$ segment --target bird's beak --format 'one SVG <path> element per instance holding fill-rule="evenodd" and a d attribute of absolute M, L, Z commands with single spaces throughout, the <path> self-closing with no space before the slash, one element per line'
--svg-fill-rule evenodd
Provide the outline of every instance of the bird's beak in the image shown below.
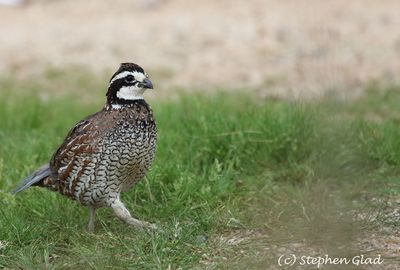
<path fill-rule="evenodd" d="M 143 88 L 149 89 L 153 89 L 153 85 L 150 79 L 146 78 L 145 78 L 141 84 Z"/>

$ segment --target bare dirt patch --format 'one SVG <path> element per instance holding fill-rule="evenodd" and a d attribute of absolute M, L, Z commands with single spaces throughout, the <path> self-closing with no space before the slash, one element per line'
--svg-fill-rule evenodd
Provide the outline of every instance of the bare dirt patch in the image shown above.
<path fill-rule="evenodd" d="M 102 0 L 76 1 L 60 1 L 33 0 L 23 7 L 0 7 L 2 41 L 0 45 L 0 70 L 2 74 L 32 75 L 37 76 L 50 67 L 62 69 L 68 67 L 81 66 L 102 74 L 111 72 L 119 62 L 134 61 L 141 64 L 157 78 L 156 83 L 159 88 L 168 88 L 172 86 L 181 86 L 190 88 L 211 87 L 235 88 L 248 87 L 254 89 L 263 96 L 268 95 L 286 97 L 321 97 L 334 92 L 346 96 L 356 96 L 362 92 L 363 86 L 372 80 L 381 79 L 389 83 L 398 82 L 400 47 L 399 15 L 400 2 L 393 0 L 347 0 L 328 1 L 306 0 L 290 1 L 256 0 L 246 1 L 232 0 L 206 1 L 182 0 L 138 0 L 134 1 L 124 0 L 108 1 Z"/>

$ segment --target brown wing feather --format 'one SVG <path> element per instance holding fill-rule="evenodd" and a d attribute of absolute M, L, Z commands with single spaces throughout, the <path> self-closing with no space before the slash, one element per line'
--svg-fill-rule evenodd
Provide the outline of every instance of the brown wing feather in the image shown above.
<path fill-rule="evenodd" d="M 59 191 L 67 195 L 72 195 L 73 192 L 76 185 L 76 181 L 81 176 L 91 157 L 96 150 L 96 144 L 98 143 L 99 133 L 99 119 L 95 117 L 98 113 L 88 117 L 76 124 L 74 128 L 70 130 L 63 143 L 53 156 L 50 162 L 50 168 L 54 175 L 59 187 Z"/>

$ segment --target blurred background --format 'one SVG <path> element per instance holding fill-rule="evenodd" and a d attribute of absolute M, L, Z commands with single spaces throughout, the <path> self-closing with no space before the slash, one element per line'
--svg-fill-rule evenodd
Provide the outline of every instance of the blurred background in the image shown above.
<path fill-rule="evenodd" d="M 393 84 L 399 81 L 397 74 L 400 70 L 400 2 L 395 0 L 341 0 L 331 1 L 309 0 L 284 1 L 268 0 L 206 0 L 202 1 L 186 0 L 90 0 L 86 1 L 68 0 L 0 0 L 0 31 L 1 35 L 0 52 L 0 75 L 27 78 L 37 78 L 50 69 L 62 70 L 81 68 L 108 78 L 120 62 L 133 61 L 143 66 L 153 78 L 158 89 L 166 90 L 178 86 L 187 89 L 250 89 L 261 97 L 310 98 L 336 95 L 340 97 L 358 97 L 369 83 L 377 81 Z"/>

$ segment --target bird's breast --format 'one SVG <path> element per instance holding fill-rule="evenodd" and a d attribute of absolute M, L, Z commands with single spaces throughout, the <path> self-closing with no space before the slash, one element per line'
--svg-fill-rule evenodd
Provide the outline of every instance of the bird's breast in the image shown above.
<path fill-rule="evenodd" d="M 121 190 L 125 190 L 144 177 L 145 174 L 151 165 L 155 155 L 157 138 L 157 132 L 155 123 L 150 123 L 147 121 L 137 120 L 135 121 L 129 120 L 122 123 L 116 131 L 115 136 L 112 140 L 114 144 L 113 150 L 111 151 L 113 158 L 110 159 L 117 164 L 112 164 L 116 175 L 120 182 Z"/>

